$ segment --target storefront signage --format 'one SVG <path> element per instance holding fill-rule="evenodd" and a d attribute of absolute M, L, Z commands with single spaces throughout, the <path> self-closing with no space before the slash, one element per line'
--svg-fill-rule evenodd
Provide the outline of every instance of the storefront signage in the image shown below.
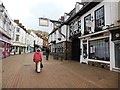
<path fill-rule="evenodd" d="M 8 43 L 11 44 L 11 40 L 6 37 L 2 35 L 0 35 L 0 40 Z"/>

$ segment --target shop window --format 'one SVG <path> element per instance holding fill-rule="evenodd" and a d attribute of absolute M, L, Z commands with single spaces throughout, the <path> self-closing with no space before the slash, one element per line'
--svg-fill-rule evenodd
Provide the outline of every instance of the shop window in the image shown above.
<path fill-rule="evenodd" d="M 4 47 L 4 42 L 0 41 L 0 61 L 3 57 Z"/>
<path fill-rule="evenodd" d="M 18 51 L 18 47 L 16 47 L 16 53 Z"/>
<path fill-rule="evenodd" d="M 83 57 L 84 59 L 87 58 L 87 44 L 83 44 Z"/>
<path fill-rule="evenodd" d="M 103 38 L 105 39 L 93 40 L 94 41 L 89 41 L 89 59 L 94 59 L 99 60 L 110 61 L 110 52 L 109 47 L 110 49 L 109 42 L 109 38 Z"/>

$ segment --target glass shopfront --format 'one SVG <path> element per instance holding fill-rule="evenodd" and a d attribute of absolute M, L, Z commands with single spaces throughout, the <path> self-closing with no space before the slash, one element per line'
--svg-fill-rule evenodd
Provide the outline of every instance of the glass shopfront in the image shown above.
<path fill-rule="evenodd" d="M 89 59 L 94 59 L 99 60 L 110 61 L 110 51 L 109 38 L 103 38 L 105 39 L 101 39 L 89 41 Z"/>
<path fill-rule="evenodd" d="M 0 61 L 3 57 L 4 47 L 4 42 L 0 41 Z"/>

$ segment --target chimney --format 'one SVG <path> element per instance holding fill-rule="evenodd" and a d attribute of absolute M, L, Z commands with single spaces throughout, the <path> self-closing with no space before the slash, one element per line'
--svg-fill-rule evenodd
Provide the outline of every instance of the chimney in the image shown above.
<path fill-rule="evenodd" d="M 15 20 L 13 21 L 17 24 L 19 24 L 19 20 Z"/>
<path fill-rule="evenodd" d="M 22 26 L 21 25 L 22 29 L 26 29 L 24 28 L 26 27 Z"/>
<path fill-rule="evenodd" d="M 19 25 L 22 29 L 22 23 L 19 23 Z"/>
<path fill-rule="evenodd" d="M 64 21 L 64 16 L 61 16 L 61 21 Z"/>

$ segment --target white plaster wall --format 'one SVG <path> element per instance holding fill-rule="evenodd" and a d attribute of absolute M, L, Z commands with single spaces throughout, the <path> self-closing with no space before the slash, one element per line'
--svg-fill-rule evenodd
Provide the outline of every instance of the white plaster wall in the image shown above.
<path fill-rule="evenodd" d="M 105 25 L 109 25 L 113 24 L 117 25 L 116 22 L 118 19 L 118 8 L 117 10 L 118 6 L 118 3 L 116 2 L 103 2 L 105 1 L 102 2 L 96 6 L 92 9 L 90 10 L 82 16 L 81 17 L 81 31 L 82 29 L 81 33 L 83 34 L 84 32 L 84 17 L 85 17 L 90 14 L 91 14 L 92 17 L 93 15 L 93 22 L 92 26 L 91 31 L 94 32 L 94 28 L 95 24 L 94 19 L 95 19 L 94 14 L 96 12 L 93 12 L 104 5 L 104 9 L 105 19 Z"/>
<path fill-rule="evenodd" d="M 83 41 L 84 40 L 80 39 L 80 44 L 81 48 L 80 46 L 81 50 L 80 61 L 80 63 L 85 62 L 83 58 L 83 53 L 82 55 L 83 51 Z"/>
<path fill-rule="evenodd" d="M 0 31 L 4 30 L 3 29 L 3 17 L 1 11 L 0 13 Z"/>
<path fill-rule="evenodd" d="M 25 44 L 25 41 L 26 33 L 21 27 L 20 29 L 20 35 L 19 33 L 20 37 L 20 42 L 21 44 Z"/>
<path fill-rule="evenodd" d="M 104 12 L 105 16 L 105 25 L 111 25 L 112 24 L 117 25 L 116 22 L 118 19 L 118 3 L 116 2 L 102 2 L 95 7 L 86 13 L 81 17 L 81 29 L 82 31 L 81 32 L 83 35 L 84 31 L 84 17 L 90 14 L 91 14 L 91 17 L 92 15 L 94 20 L 94 11 L 98 9 L 99 8 L 104 5 L 104 10 L 105 14 Z M 110 41 L 110 69 L 111 71 L 113 67 L 114 69 L 115 67 L 115 57 L 114 53 L 115 55 L 114 48 L 114 43 Z M 83 54 L 82 56 L 81 54 L 80 59 L 81 60 L 80 63 L 82 62 L 86 62 L 85 61 L 83 58 Z M 92 30 L 94 33 L 94 25 L 95 27 L 94 22 L 93 20 L 93 25 Z M 82 40 L 80 40 L 81 42 L 81 49 L 82 47 L 83 49 Z M 111 40 L 111 34 L 110 36 L 110 40 Z M 83 50 L 82 48 L 82 53 L 83 51 Z M 108 63 L 107 61 L 106 63 Z"/>
<path fill-rule="evenodd" d="M 33 37 L 32 33 L 30 33 L 30 39 L 29 40 L 31 48 L 32 47 L 34 47 L 34 35 Z"/>
<path fill-rule="evenodd" d="M 115 53 L 114 42 L 111 41 L 111 33 L 110 36 L 110 70 L 112 70 L 112 68 L 115 68 Z"/>

